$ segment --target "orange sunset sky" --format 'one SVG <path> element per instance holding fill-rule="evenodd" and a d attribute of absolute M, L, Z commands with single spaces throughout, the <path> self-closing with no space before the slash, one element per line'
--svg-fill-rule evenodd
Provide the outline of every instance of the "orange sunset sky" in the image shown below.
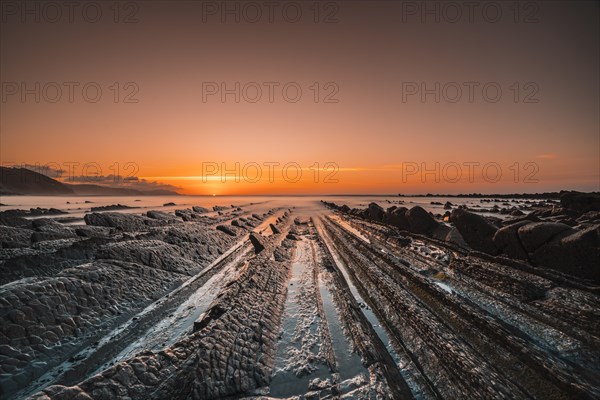
<path fill-rule="evenodd" d="M 600 191 L 599 89 L 599 3 L 590 1 L 540 2 L 533 22 L 515 21 L 508 7 L 498 22 L 488 22 L 476 11 L 474 21 L 425 20 L 404 10 L 401 2 L 369 1 L 332 2 L 336 8 L 321 8 L 317 24 L 307 2 L 300 2 L 303 17 L 291 23 L 275 8 L 273 20 L 248 21 L 248 15 L 224 20 L 201 2 L 138 1 L 133 23 L 115 23 L 108 6 L 99 22 L 89 23 L 76 10 L 73 22 L 22 20 L 19 10 L 3 9 L 0 37 L 2 96 L 0 125 L 1 139 L 0 157 L 3 165 L 78 162 L 74 175 L 81 175 L 84 163 L 99 164 L 102 176 L 114 173 L 114 163 L 121 165 L 118 173 L 177 187 L 182 194 L 472 193 L 540 192 L 567 189 Z M 429 88 L 454 82 L 464 89 L 458 102 L 446 101 L 455 94 L 452 84 L 436 103 L 435 95 L 407 94 L 412 82 Z M 229 175 L 226 183 L 221 182 L 221 171 L 206 174 L 207 162 L 232 169 L 240 162 L 240 171 Z M 262 168 L 262 178 L 255 183 L 256 169 L 241 170 L 245 164 L 276 162 L 271 183 L 267 166 Z M 296 182 L 285 181 L 282 167 L 289 162 L 301 166 L 302 177 Z M 91 81 L 103 91 L 97 102 L 86 101 L 81 88 Z M 213 82 L 231 89 L 240 82 L 240 101 L 234 95 L 209 94 Z M 303 91 L 297 102 L 286 100 L 282 87 L 290 82 Z M 485 98 L 481 89 L 487 82 L 503 90 L 497 102 Z M 473 101 L 468 101 L 464 82 L 476 82 Z M 70 102 L 64 82 L 77 82 Z M 62 97 L 54 103 L 55 89 L 54 82 L 63 88 Z M 22 94 L 22 87 L 35 91 L 36 82 L 40 84 L 39 94 Z M 270 102 L 266 82 L 277 82 Z M 330 183 L 324 181 L 334 164 L 338 168 Z M 433 171 L 439 162 L 439 173 L 422 174 L 422 166 Z M 121 168 L 130 161 L 138 168 L 127 172 Z M 465 163 L 476 163 L 471 180 Z M 262 97 L 253 103 L 257 86 L 262 87 Z M 456 179 L 456 165 L 461 166 L 461 179 Z M 315 183 L 316 162 L 321 170 Z M 219 8 L 224 2 L 207 2 Z M 494 167 L 482 173 L 484 164 Z M 287 171 L 294 179 L 296 168 Z M 495 177 L 498 165 L 503 175 Z M 115 103 L 115 81 L 119 98 Z"/>

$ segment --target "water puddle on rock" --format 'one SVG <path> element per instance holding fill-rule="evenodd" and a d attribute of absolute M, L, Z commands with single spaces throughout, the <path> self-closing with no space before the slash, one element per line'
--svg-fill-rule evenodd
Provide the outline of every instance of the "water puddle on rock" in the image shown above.
<path fill-rule="evenodd" d="M 223 287 L 235 273 L 251 248 L 247 248 L 239 253 L 220 270 L 209 279 L 172 313 L 150 329 L 128 346 L 115 358 L 98 369 L 95 373 L 99 373 L 112 364 L 127 359 L 144 350 L 159 350 L 175 343 L 183 334 L 192 329 L 193 325 L 208 308 Z"/>
<path fill-rule="evenodd" d="M 360 374 L 369 374 L 363 365 L 360 357 L 357 353 L 353 352 L 351 347 L 343 331 L 339 315 L 334 303 L 333 296 L 323 279 L 319 279 L 319 289 L 323 303 L 324 312 L 328 324 L 332 345 L 337 363 L 338 370 L 341 380 L 353 378 Z"/>
<path fill-rule="evenodd" d="M 291 270 L 292 275 L 288 285 L 288 291 L 282 324 L 282 331 L 277 351 L 274 374 L 270 385 L 269 396 L 280 398 L 302 395 L 309 391 L 309 384 L 316 378 L 323 380 L 331 378 L 331 373 L 322 353 L 321 333 L 322 321 L 318 314 L 314 283 L 314 263 L 311 246 L 307 239 L 302 239 L 297 245 L 295 258 Z"/>
<path fill-rule="evenodd" d="M 282 332 L 278 348 L 274 374 L 269 389 L 269 396 L 279 398 L 301 396 L 313 391 L 321 396 L 333 395 L 335 385 L 344 392 L 344 382 L 352 382 L 357 379 L 361 382 L 369 376 L 368 371 L 363 365 L 360 356 L 352 351 L 352 346 L 343 331 L 340 316 L 334 302 L 332 293 L 318 271 L 315 246 L 305 235 L 297 244 L 296 255 L 291 268 L 292 275 L 290 280 L 282 325 Z M 319 302 L 322 302 L 322 313 L 319 312 Z M 331 371 L 329 365 L 335 365 L 335 371 Z M 351 384 L 347 384 L 349 390 L 355 387 Z M 324 315 L 324 321 L 319 315 Z"/>

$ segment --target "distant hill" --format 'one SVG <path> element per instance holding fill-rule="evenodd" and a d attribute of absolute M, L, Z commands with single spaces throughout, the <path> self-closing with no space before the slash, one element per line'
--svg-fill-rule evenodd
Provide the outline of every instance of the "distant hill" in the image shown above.
<path fill-rule="evenodd" d="M 176 192 L 163 189 L 142 191 L 141 190 L 122 187 L 112 187 L 90 184 L 67 184 L 68 187 L 72 188 L 77 195 L 102 195 L 125 196 L 161 195 L 179 195 Z"/>
<path fill-rule="evenodd" d="M 72 188 L 56 180 L 25 168 L 14 168 L 0 167 L 0 194 L 5 195 L 17 194 L 24 195 L 72 195 L 76 193 Z"/>
<path fill-rule="evenodd" d="M 179 195 L 176 192 L 164 189 L 145 190 L 134 189 L 122 187 L 112 187 L 90 184 L 66 184 L 58 181 L 47 176 L 25 168 L 14 168 L 0 167 L 0 195 L 94 195 L 99 196 L 103 195 L 124 196 L 168 195 Z"/>

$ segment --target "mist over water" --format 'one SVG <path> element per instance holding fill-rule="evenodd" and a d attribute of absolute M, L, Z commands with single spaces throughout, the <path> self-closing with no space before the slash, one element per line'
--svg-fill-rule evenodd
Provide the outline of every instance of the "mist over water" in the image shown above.
<path fill-rule="evenodd" d="M 5 196 L 0 207 L 0 211 L 15 209 L 46 208 L 55 208 L 69 213 L 60 217 L 82 217 L 90 211 L 91 207 L 99 207 L 119 204 L 135 208 L 119 210 L 119 212 L 138 214 L 155 209 L 171 212 L 177 209 L 199 206 L 209 208 L 216 206 L 240 206 L 263 203 L 269 207 L 295 207 L 307 210 L 315 210 L 323 208 L 319 204 L 321 200 L 334 202 L 340 204 L 345 204 L 352 208 L 365 208 L 369 203 L 374 202 L 385 208 L 395 205 L 409 208 L 418 205 L 433 213 L 444 213 L 443 203 L 450 202 L 456 206 L 465 205 L 470 206 L 481 205 L 481 199 L 477 198 L 435 197 L 406 197 L 379 195 L 372 196 L 266 196 L 142 196 L 138 197 L 128 196 Z M 515 200 L 507 199 L 501 200 L 514 206 Z M 84 221 L 74 221 L 73 224 L 80 224 Z M 164 206 L 172 202 L 176 205 Z M 442 204 L 431 204 L 433 202 Z"/>

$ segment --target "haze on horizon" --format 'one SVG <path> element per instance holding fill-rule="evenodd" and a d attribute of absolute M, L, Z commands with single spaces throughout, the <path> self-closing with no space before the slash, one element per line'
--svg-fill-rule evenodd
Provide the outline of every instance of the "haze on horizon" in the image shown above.
<path fill-rule="evenodd" d="M 253 23 L 255 9 L 244 8 L 244 2 L 136 1 L 131 8 L 112 9 L 102 3 L 102 16 L 92 23 L 81 15 L 86 2 L 77 2 L 71 22 L 66 9 L 58 22 L 48 21 L 40 1 L 27 2 L 35 14 L 21 14 L 20 2 L 2 2 L 0 24 L 0 79 L 2 83 L 0 157 L 3 166 L 24 164 L 62 166 L 76 161 L 74 176 L 82 175 L 85 163 L 96 163 L 102 176 L 118 173 L 176 187 L 184 194 L 484 193 L 544 192 L 565 189 L 600 191 L 599 4 L 591 1 L 522 2 L 517 13 L 503 2 L 477 2 L 471 22 L 466 13 L 456 23 L 451 21 L 453 10 L 443 9 L 444 2 L 427 2 L 429 8 L 440 7 L 439 22 L 434 14 L 420 14 L 424 2 L 359 1 L 345 2 L 314 2 L 283 2 L 272 11 L 260 7 L 261 18 Z M 495 23 L 481 13 L 488 3 L 501 4 L 502 16 Z M 96 86 L 103 91 L 97 102 L 90 101 Z M 54 103 L 56 84 L 63 89 L 61 98 Z M 299 4 L 302 15 L 294 22 L 294 11 Z M 81 88 L 93 85 L 86 97 Z M 67 84 L 74 88 L 71 102 Z M 463 96 L 454 102 L 459 87 Z M 125 171 L 128 162 L 137 167 Z"/>

